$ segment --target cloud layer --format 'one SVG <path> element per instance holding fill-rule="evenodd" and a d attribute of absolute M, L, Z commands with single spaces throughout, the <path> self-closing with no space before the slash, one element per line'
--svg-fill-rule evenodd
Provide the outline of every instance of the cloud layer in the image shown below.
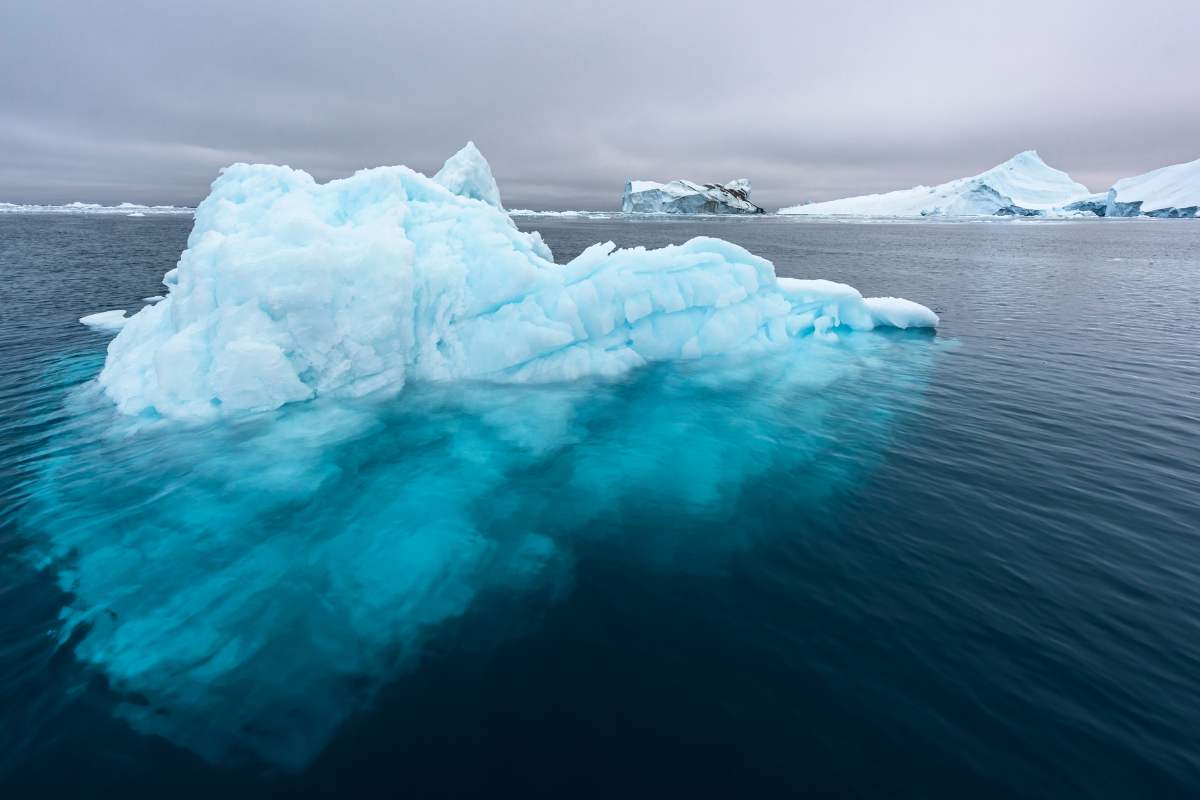
<path fill-rule="evenodd" d="M 1167 0 L 1148 10 L 1107 0 L 983 8 L 950 2 L 873 3 L 707 2 L 645 4 L 613 0 L 565 3 L 386 2 L 128 2 L 5 4 L 0 9 L 0 202 L 197 202 L 221 166 L 239 160 L 290 163 L 326 180 L 364 166 L 400 162 L 430 172 L 469 138 L 491 159 L 508 206 L 616 209 L 625 178 L 753 179 L 756 201 L 768 207 L 944 180 L 981 171 L 1023 149 L 1036 148 L 1051 163 L 1098 191 L 1123 176 L 1200 156 L 1200 90 L 1194 52 L 1200 33 L 1200 4 Z"/>

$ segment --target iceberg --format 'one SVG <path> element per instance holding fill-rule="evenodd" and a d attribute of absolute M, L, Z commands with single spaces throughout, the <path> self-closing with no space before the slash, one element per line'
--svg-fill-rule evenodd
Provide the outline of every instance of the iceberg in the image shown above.
<path fill-rule="evenodd" d="M 1160 168 L 1141 175 L 1117 181 L 1109 191 L 1104 200 L 1104 213 L 1100 216 L 1121 217 L 1146 216 L 1176 218 L 1196 218 L 1200 209 L 1200 159 L 1189 162 Z"/>
<path fill-rule="evenodd" d="M 142 217 L 152 215 L 191 215 L 195 210 L 190 207 L 163 205 L 149 206 L 124 202 L 115 206 L 107 206 L 91 203 L 77 202 L 59 205 L 0 203 L 0 214 L 68 214 L 91 215 L 123 215 L 129 217 Z"/>
<path fill-rule="evenodd" d="M 521 232 L 503 210 L 487 160 L 469 143 L 432 179 L 403 166 L 373 168 L 322 185 L 305 172 L 284 166 L 237 164 L 225 169 L 195 212 L 195 224 L 177 266 L 165 275 L 166 299 L 138 310 L 110 344 L 98 384 L 123 414 L 207 420 L 235 412 L 263 411 L 321 396 L 349 398 L 400 391 L 407 383 L 473 380 L 508 383 L 569 381 L 587 376 L 614 377 L 652 362 L 766 352 L 801 337 L 837 338 L 843 332 L 881 327 L 933 328 L 938 316 L 920 304 L 898 299 L 869 300 L 841 283 L 776 278 L 772 263 L 726 241 L 703 237 L 655 250 L 596 243 L 567 264 L 557 265 L 538 234 Z"/>
<path fill-rule="evenodd" d="M 888 217 L 1040 216 L 1089 197 L 1091 193 L 1085 186 L 1072 180 L 1067 173 L 1048 166 L 1034 150 L 1028 150 L 980 174 L 933 186 L 922 186 L 890 192 L 781 208 L 778 213 L 788 215 Z"/>
<path fill-rule="evenodd" d="M 750 201 L 751 185 L 748 179 L 742 178 L 723 184 L 699 184 L 684 180 L 677 180 L 666 183 L 640 180 L 629 180 L 626 184 L 622 200 L 622 211 L 642 213 L 707 214 L 762 214 L 765 210 Z"/>
<path fill-rule="evenodd" d="M 84 316 L 79 319 L 80 323 L 95 330 L 106 332 L 120 331 L 130 318 L 126 316 L 126 311 L 122 309 L 115 309 Z"/>

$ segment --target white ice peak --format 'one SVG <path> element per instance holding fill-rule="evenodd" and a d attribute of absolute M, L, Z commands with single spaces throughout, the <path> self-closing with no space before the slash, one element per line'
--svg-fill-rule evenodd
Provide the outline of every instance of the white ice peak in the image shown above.
<path fill-rule="evenodd" d="M 1027 150 L 996 166 L 977 175 L 958 179 L 934 186 L 922 186 L 880 194 L 861 196 L 784 208 L 780 214 L 904 217 L 919 216 L 1036 216 L 1088 197 L 1090 191 L 1065 173 L 1046 164 L 1035 150 Z"/>
<path fill-rule="evenodd" d="M 433 180 L 457 195 L 482 201 L 503 211 L 499 189 L 494 178 L 489 164 L 473 142 L 469 141 L 466 145 L 448 159 L 440 170 L 434 175 Z"/>

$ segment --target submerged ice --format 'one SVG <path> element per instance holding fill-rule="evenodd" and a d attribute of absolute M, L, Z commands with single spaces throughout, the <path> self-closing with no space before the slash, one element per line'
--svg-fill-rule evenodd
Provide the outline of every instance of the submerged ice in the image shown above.
<path fill-rule="evenodd" d="M 370 711 L 378 689 L 418 666 L 432 639 L 456 658 L 486 660 L 488 646 L 503 632 L 534 630 L 540 613 L 570 589 L 576 563 L 594 553 L 663 575 L 718 575 L 737 555 L 776 536 L 797 542 L 827 513 L 827 497 L 857 486 L 897 436 L 896 420 L 919 401 L 939 342 L 918 332 L 887 330 L 840 337 L 804 337 L 752 359 L 734 357 L 653 365 L 616 381 L 595 378 L 557 384 L 415 384 L 396 398 L 324 399 L 259 414 L 222 418 L 200 427 L 112 414 L 111 403 L 87 384 L 69 402 L 61 427 L 41 459 L 20 524 L 66 595 L 58 641 L 104 679 L 115 712 L 134 728 L 214 760 L 247 760 L 298 769 L 318 753 L 351 714 Z"/>
<path fill-rule="evenodd" d="M 702 238 L 656 250 L 596 244 L 565 265 L 555 264 L 539 235 L 520 232 L 504 212 L 490 169 L 474 145 L 467 145 L 432 180 L 403 166 L 363 170 L 348 178 L 320 185 L 304 172 L 280 166 L 239 164 L 226 169 L 196 211 L 195 225 L 177 267 L 166 274 L 167 298 L 134 314 L 111 344 L 98 382 L 122 412 L 181 418 L 209 418 L 233 411 L 264 410 L 319 396 L 355 397 L 375 392 L 395 392 L 411 381 L 480 380 L 499 382 L 544 382 L 617 375 L 652 362 L 737 353 L 762 353 L 802 336 L 838 336 L 838 331 L 935 326 L 938 318 L 926 307 L 900 299 L 866 300 L 850 287 L 823 281 L 777 279 L 771 263 L 723 240 Z"/>

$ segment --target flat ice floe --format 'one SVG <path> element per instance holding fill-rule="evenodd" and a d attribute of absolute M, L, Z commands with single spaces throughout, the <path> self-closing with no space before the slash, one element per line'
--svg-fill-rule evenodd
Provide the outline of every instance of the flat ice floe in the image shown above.
<path fill-rule="evenodd" d="M 115 309 L 84 316 L 79 319 L 80 323 L 95 330 L 109 332 L 121 330 L 129 320 L 124 309 Z"/>
<path fill-rule="evenodd" d="M 834 337 L 851 330 L 937 326 L 934 312 L 906 300 L 868 301 L 848 285 L 777 279 L 772 264 L 727 241 L 704 237 L 655 250 L 595 244 L 569 263 L 557 265 L 538 234 L 520 232 L 504 211 L 488 164 L 471 144 L 455 155 L 433 179 L 402 166 L 375 168 L 321 185 L 303 171 L 281 166 L 238 164 L 225 169 L 195 213 L 195 225 L 177 267 L 165 276 L 167 299 L 136 312 L 111 344 L 98 382 L 124 413 L 200 419 L 241 411 L 261 411 L 320 396 L 352 397 L 399 390 L 411 381 L 556 382 L 588 376 L 616 376 L 651 362 L 768 351 L 802 336 Z"/>

